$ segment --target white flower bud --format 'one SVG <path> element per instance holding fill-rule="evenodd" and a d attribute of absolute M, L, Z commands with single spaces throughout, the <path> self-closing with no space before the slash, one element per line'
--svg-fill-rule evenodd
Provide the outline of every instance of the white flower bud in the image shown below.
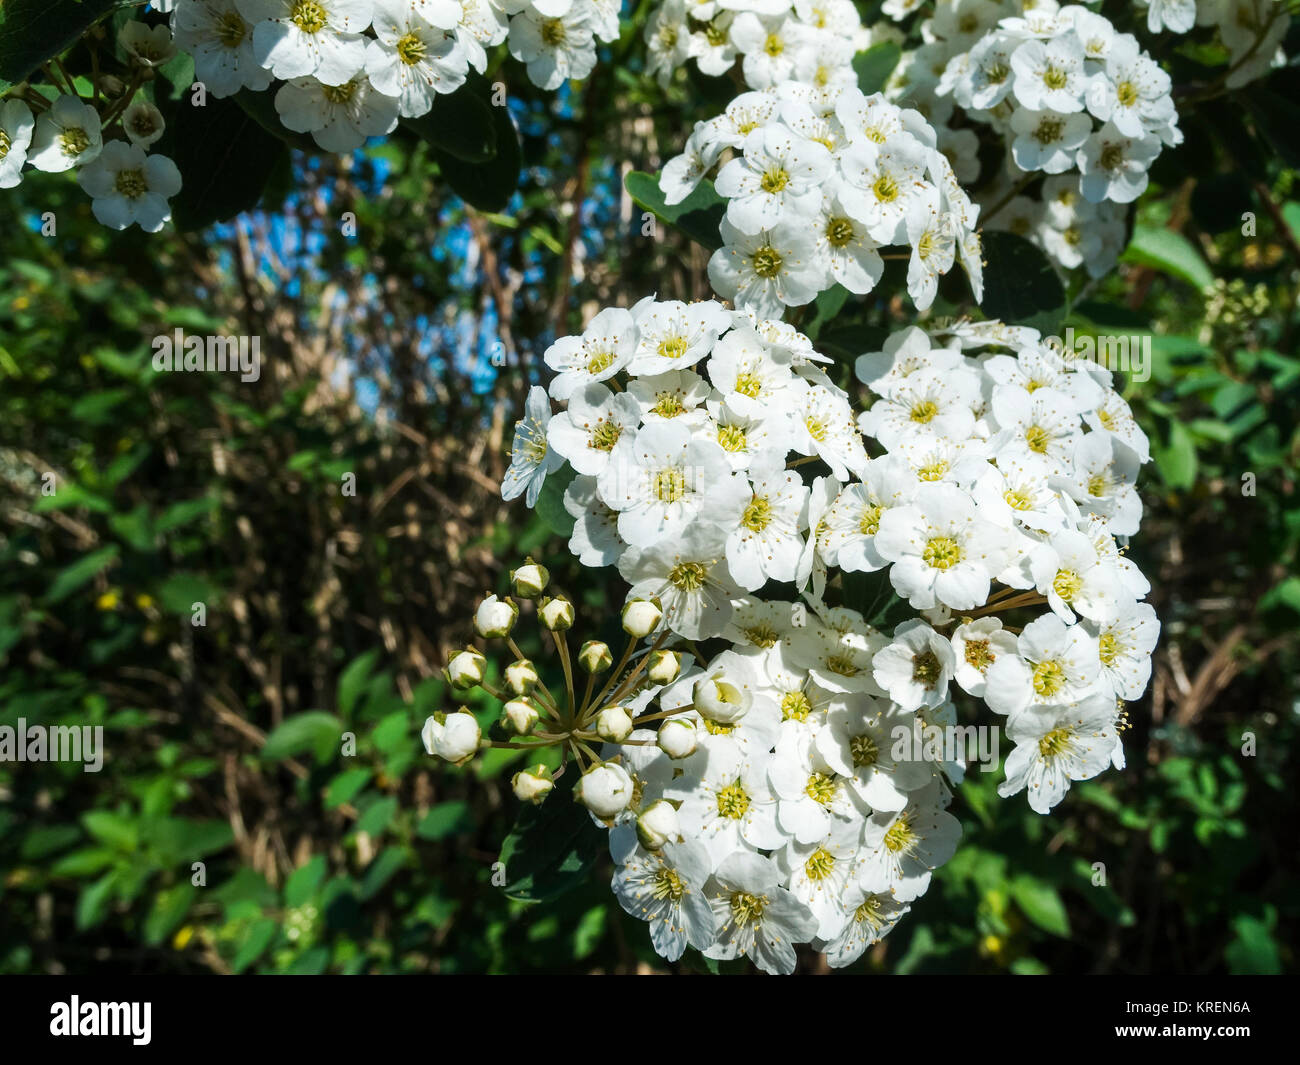
<path fill-rule="evenodd" d="M 676 841 L 680 836 L 678 813 L 672 803 L 666 800 L 658 800 L 645 809 L 637 819 L 637 837 L 642 846 L 648 850 L 658 850 L 667 842 Z"/>
<path fill-rule="evenodd" d="M 650 653 L 647 671 L 647 677 L 653 683 L 659 685 L 666 685 L 676 680 L 681 670 L 681 655 L 674 651 L 661 650 Z"/>
<path fill-rule="evenodd" d="M 741 688 L 728 681 L 725 676 L 719 673 L 703 678 L 696 683 L 694 690 L 694 707 L 705 718 L 716 723 L 727 725 L 734 724 L 743 718 L 748 711 L 752 702 L 752 693 L 746 688 Z"/>
<path fill-rule="evenodd" d="M 633 795 L 634 785 L 629 773 L 616 763 L 608 762 L 597 766 L 586 773 L 575 785 L 575 797 L 600 819 L 609 820 L 626 809 Z"/>
<path fill-rule="evenodd" d="M 513 588 L 518 595 L 525 598 L 534 599 L 541 595 L 549 583 L 549 572 L 545 567 L 532 561 L 510 573 Z"/>
<path fill-rule="evenodd" d="M 636 638 L 644 638 L 657 628 L 662 618 L 662 612 L 658 604 L 651 600 L 633 599 L 625 605 L 622 612 L 622 624 L 625 632 Z"/>
<path fill-rule="evenodd" d="M 485 676 L 486 660 L 481 653 L 471 648 L 467 648 L 453 656 L 449 662 L 445 671 L 447 678 L 454 688 L 461 690 L 471 689 L 482 683 Z"/>
<path fill-rule="evenodd" d="M 622 706 L 612 706 L 601 709 L 596 718 L 596 731 L 598 736 L 607 742 L 620 743 L 628 737 L 633 730 L 634 726 L 632 718 Z"/>
<path fill-rule="evenodd" d="M 484 638 L 502 638 L 508 635 L 513 628 L 519 612 L 518 608 L 510 599 L 500 600 L 495 594 L 484 599 L 477 609 L 474 622 L 477 633 Z"/>
<path fill-rule="evenodd" d="M 564 631 L 572 627 L 575 617 L 573 605 L 568 599 L 561 596 L 543 600 L 539 607 L 539 617 L 544 627 L 551 631 Z"/>
<path fill-rule="evenodd" d="M 422 731 L 422 738 L 427 752 L 454 763 L 462 763 L 473 757 L 479 748 L 481 733 L 477 720 L 468 712 L 458 711 L 446 715 L 440 723 L 436 715 L 427 718 Z"/>
<path fill-rule="evenodd" d="M 608 645 L 600 641 L 586 641 L 580 650 L 578 656 L 579 662 L 588 673 L 593 674 L 606 671 L 613 665 L 613 657 Z"/>
<path fill-rule="evenodd" d="M 672 759 L 677 760 L 685 758 L 694 753 L 698 744 L 696 725 L 692 720 L 681 718 L 673 718 L 664 722 L 658 730 L 657 743 L 660 749 Z"/>
<path fill-rule="evenodd" d="M 551 770 L 542 763 L 516 774 L 512 779 L 512 785 L 515 796 L 522 801 L 540 804 L 554 788 Z"/>
<path fill-rule="evenodd" d="M 540 718 L 540 714 L 536 707 L 526 699 L 514 699 L 505 704 L 504 713 L 509 728 L 520 736 L 527 735 L 533 731 Z"/>
<path fill-rule="evenodd" d="M 539 676 L 532 662 L 525 659 L 520 659 L 507 666 L 505 670 L 505 678 L 507 687 L 513 695 L 521 697 L 530 693 L 539 683 Z"/>

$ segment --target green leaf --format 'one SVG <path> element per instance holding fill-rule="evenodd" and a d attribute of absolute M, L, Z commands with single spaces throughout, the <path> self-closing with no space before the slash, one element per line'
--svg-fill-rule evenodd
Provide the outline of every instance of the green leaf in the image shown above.
<path fill-rule="evenodd" d="M 454 800 L 438 804 L 431 808 L 417 826 L 415 830 L 416 835 L 424 839 L 436 841 L 467 830 L 473 827 L 473 822 L 470 816 L 468 803 L 462 800 Z"/>
<path fill-rule="evenodd" d="M 443 176 L 454 192 L 473 207 L 489 212 L 503 210 L 508 204 L 518 185 L 522 159 L 518 136 L 507 107 L 490 107 L 496 150 L 492 158 L 482 163 L 466 162 L 447 147 L 435 147 L 434 152 Z"/>
<path fill-rule="evenodd" d="M 482 95 L 482 89 L 468 83 L 454 93 L 437 96 L 431 110 L 419 118 L 402 118 L 400 123 L 440 152 L 467 163 L 476 164 L 494 159 L 498 151 L 498 126 L 496 118 L 493 107 Z"/>
<path fill-rule="evenodd" d="M 107 914 L 113 892 L 117 883 L 117 874 L 115 870 L 104 874 L 99 880 L 83 888 L 78 898 L 75 915 L 76 926 L 79 931 L 84 931 L 99 923 Z"/>
<path fill-rule="evenodd" d="M 279 924 L 272 919 L 264 918 L 253 924 L 232 962 L 232 968 L 235 973 L 243 972 L 257 960 L 269 947 L 279 928 Z"/>
<path fill-rule="evenodd" d="M 1188 427 L 1178 420 L 1171 420 L 1168 445 L 1153 447 L 1156 464 L 1164 480 L 1172 489 L 1184 490 L 1191 487 L 1195 480 L 1198 463 L 1194 439 Z"/>
<path fill-rule="evenodd" d="M 361 900 L 368 900 L 378 893 L 388 881 L 394 875 L 405 865 L 406 855 L 400 848 L 388 847 L 370 864 L 362 881 L 359 893 Z"/>
<path fill-rule="evenodd" d="M 323 761 L 338 748 L 338 742 L 343 730 L 341 720 L 334 715 L 321 711 L 305 711 L 289 717 L 268 735 L 262 750 L 262 757 L 267 760 L 277 760 L 288 758 L 310 749 L 314 752 L 318 761 Z"/>
<path fill-rule="evenodd" d="M 369 781 L 373 772 L 366 768 L 353 768 L 345 771 L 332 780 L 326 792 L 324 803 L 327 808 L 332 809 L 351 801 Z"/>
<path fill-rule="evenodd" d="M 183 187 L 171 203 L 177 227 L 191 231 L 227 219 L 256 206 L 275 167 L 285 158 L 288 150 L 284 143 L 269 133 L 233 99 L 208 98 L 205 106 L 193 107 L 188 96 L 177 103 L 173 116 L 173 158 L 182 175 Z"/>
<path fill-rule="evenodd" d="M 321 855 L 315 855 L 293 872 L 285 883 L 284 892 L 284 904 L 289 907 L 297 907 L 303 905 L 314 897 L 324 881 L 327 871 L 326 858 Z"/>
<path fill-rule="evenodd" d="M 553 533 L 566 538 L 571 537 L 576 522 L 574 517 L 565 509 L 563 501 L 564 493 L 576 475 L 572 467 L 567 464 L 547 477 L 538 498 L 535 511 Z"/>
<path fill-rule="evenodd" d="M 351 714 L 378 658 L 378 650 L 373 650 L 364 653 L 352 661 L 344 670 L 338 679 L 337 702 L 339 713 L 345 717 Z"/>
<path fill-rule="evenodd" d="M 190 615 L 196 602 L 210 605 L 216 602 L 219 597 L 219 592 L 206 577 L 191 573 L 174 573 L 158 588 L 158 598 L 164 608 L 173 613 L 186 616 Z"/>
<path fill-rule="evenodd" d="M 120 553 L 120 546 L 113 544 L 93 552 L 60 571 L 51 584 L 44 598 L 47 604 L 58 603 L 91 580 L 107 567 Z"/>
<path fill-rule="evenodd" d="M 1213 275 L 1207 263 L 1187 238 L 1171 230 L 1146 226 L 1136 226 L 1132 239 L 1122 258 L 1124 262 L 1135 263 L 1157 269 L 1187 282 L 1199 291 L 1213 284 Z"/>
<path fill-rule="evenodd" d="M 397 797 L 387 796 L 382 798 L 378 798 L 369 804 L 355 826 L 355 831 L 362 832 L 372 836 L 380 835 L 387 829 L 397 811 L 398 805 Z"/>
<path fill-rule="evenodd" d="M 897 42 L 885 41 L 874 45 L 856 55 L 851 63 L 858 79 L 858 86 L 864 94 L 870 95 L 881 91 L 901 58 L 901 47 Z"/>
<path fill-rule="evenodd" d="M 1009 885 L 1010 892 L 1017 905 L 1034 924 L 1053 935 L 1069 937 L 1070 929 L 1068 915 L 1063 901 L 1055 887 L 1038 878 L 1025 873 L 1012 879 Z"/>
<path fill-rule="evenodd" d="M 1042 251 L 1023 237 L 1007 232 L 985 232 L 983 239 L 983 252 L 987 264 L 984 269 L 984 297 L 980 306 L 989 317 L 1011 324 L 1021 324 L 1036 328 L 1047 334 L 1055 334 L 1065 313 L 1065 293 L 1059 277 Z"/>
<path fill-rule="evenodd" d="M 122 851 L 133 851 L 138 843 L 139 835 L 136 823 L 125 816 L 102 810 L 89 812 L 83 815 L 82 822 L 89 833 L 101 842 Z"/>
<path fill-rule="evenodd" d="M 164 890 L 156 896 L 151 910 L 144 923 L 144 940 L 147 945 L 155 946 L 161 943 L 184 919 L 197 893 L 195 887 L 187 881 Z"/>
<path fill-rule="evenodd" d="M 24 80 L 45 62 L 63 52 L 78 40 L 87 29 L 118 6 L 119 0 L 6 0 L 0 7 L 0 77 L 5 84 L 0 84 L 0 90 Z"/>
<path fill-rule="evenodd" d="M 667 205 L 656 176 L 640 171 L 632 171 L 625 179 L 625 187 L 635 203 L 644 209 L 652 212 L 656 217 L 682 231 L 688 237 L 711 251 L 722 246 L 719 230 L 719 224 L 725 212 L 725 201 L 716 193 L 712 182 L 706 179 L 681 202 L 674 205 Z"/>
<path fill-rule="evenodd" d="M 1231 921 L 1235 937 L 1223 952 L 1231 974 L 1280 975 L 1283 971 L 1279 948 L 1269 924 L 1251 915 L 1239 915 Z"/>
<path fill-rule="evenodd" d="M 512 830 L 502 845 L 500 859 L 505 865 L 507 881 L 504 891 L 508 898 L 526 902 L 538 902 L 552 899 L 581 884 L 603 849 L 604 833 L 595 826 L 588 811 L 573 798 L 574 775 L 570 772 L 540 806 L 529 806 L 520 813 Z"/>

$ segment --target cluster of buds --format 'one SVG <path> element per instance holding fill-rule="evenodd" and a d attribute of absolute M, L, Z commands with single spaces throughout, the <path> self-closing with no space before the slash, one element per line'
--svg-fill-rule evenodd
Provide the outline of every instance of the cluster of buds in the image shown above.
<path fill-rule="evenodd" d="M 695 719 L 682 716 L 683 706 L 664 713 L 646 713 L 652 702 L 693 676 L 694 704 L 700 718 L 730 727 L 748 708 L 749 692 L 728 681 L 719 671 L 703 671 L 695 664 L 699 650 L 665 627 L 662 605 L 654 599 L 632 599 L 622 608 L 621 623 L 628 640 L 619 658 L 601 639 L 587 639 L 573 651 L 569 633 L 577 621 L 574 605 L 565 595 L 548 592 L 551 578 L 546 568 L 531 560 L 511 573 L 511 596 L 485 595 L 474 614 L 474 631 L 483 642 L 502 642 L 513 657 L 501 671 L 502 682 L 491 682 L 488 655 L 472 646 L 452 654 L 443 672 L 451 687 L 462 694 L 479 688 L 501 703 L 500 727 L 508 739 L 485 738 L 475 716 L 465 709 L 437 713 L 426 720 L 422 734 L 427 752 L 459 765 L 469 762 L 479 750 L 489 748 L 528 749 L 558 748 L 560 755 L 558 770 L 540 761 L 515 774 L 512 787 L 518 799 L 539 805 L 554 790 L 557 778 L 574 766 L 582 775 L 573 788 L 574 797 L 606 826 L 635 814 L 641 845 L 655 850 L 680 837 L 675 803 L 663 799 L 638 808 L 636 776 L 625 763 L 630 748 L 656 747 L 676 763 L 693 755 L 699 745 Z M 563 690 L 549 688 L 535 664 L 520 649 L 513 635 L 521 613 L 519 601 L 532 602 L 537 624 L 550 636 L 563 676 Z M 643 727 L 661 721 L 657 733 Z"/>

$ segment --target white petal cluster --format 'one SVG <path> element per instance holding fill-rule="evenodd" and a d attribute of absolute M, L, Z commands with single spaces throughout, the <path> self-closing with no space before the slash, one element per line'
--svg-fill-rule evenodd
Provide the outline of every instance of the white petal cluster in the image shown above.
<path fill-rule="evenodd" d="M 803 306 L 838 283 L 855 295 L 868 293 L 877 285 L 884 267 L 880 250 L 892 246 L 911 247 L 907 288 L 918 309 L 928 309 L 937 293 L 939 279 L 959 260 L 967 270 L 978 299 L 983 288 L 979 241 L 974 229 L 978 211 L 960 186 L 948 159 L 938 150 L 936 133 L 919 112 L 894 105 L 878 93 L 867 97 L 854 84 L 820 87 L 789 79 L 765 91 L 742 93 L 720 115 L 696 126 L 681 155 L 666 163 L 659 182 L 669 205 L 683 201 L 709 173 L 716 171 L 715 189 L 727 202 L 720 229 L 723 245 L 709 260 L 709 278 L 716 292 L 761 318 L 777 318 L 786 307 Z"/>
<path fill-rule="evenodd" d="M 1106 18 L 1080 5 L 1060 6 L 1053 0 L 1023 6 L 1016 0 L 938 0 L 933 15 L 922 24 L 923 47 L 905 55 L 886 89 L 890 98 L 919 108 L 940 131 L 940 148 L 949 156 L 960 179 L 969 183 L 979 175 L 978 140 L 969 123 L 988 124 L 1006 145 L 1002 177 L 990 186 L 984 205 L 1000 204 L 996 212 L 986 212 L 986 227 L 1015 231 L 1039 244 L 1062 270 L 1085 266 L 1094 278 L 1114 265 L 1124 241 L 1124 208 L 1148 187 L 1150 166 L 1164 148 L 1182 143 L 1169 75 L 1143 50 L 1134 35 L 1118 33 Z M 1040 200 L 1014 194 L 1030 175 L 1049 174 Z"/>
<path fill-rule="evenodd" d="M 824 87 L 856 85 L 852 62 L 854 55 L 874 42 L 870 31 L 865 30 L 852 0 L 667 0 L 649 18 L 644 34 L 648 56 L 647 69 L 666 85 L 674 73 L 693 59 L 701 74 L 724 77 L 737 67 L 746 87 L 763 90 L 793 80 Z"/>
<path fill-rule="evenodd" d="M 1151 32 L 1190 33 L 1195 26 L 1211 27 L 1218 41 L 1227 49 L 1229 72 L 1225 84 L 1228 89 L 1236 89 L 1285 64 L 1286 56 L 1281 46 L 1289 27 L 1290 13 L 1280 0 L 1138 0 L 1139 5 L 1147 8 L 1148 26 Z"/>
<path fill-rule="evenodd" d="M 683 655 L 680 672 L 667 686 L 645 677 L 628 705 L 630 717 L 660 721 L 658 733 L 642 725 L 601 753 L 628 776 L 598 811 L 618 866 L 612 886 L 625 910 L 648 921 L 656 949 L 673 961 L 690 945 L 719 960 L 745 956 L 767 972 L 790 972 L 798 943 L 810 943 L 836 966 L 848 965 L 890 930 L 953 853 L 962 830 L 946 807 L 965 771 L 964 752 L 926 744 L 957 721 L 958 691 L 986 704 L 1013 744 L 999 794 L 1026 792 L 1031 809 L 1046 814 L 1075 782 L 1122 764 L 1123 705 L 1146 688 L 1159 629 L 1144 577 L 1122 553 L 1142 518 L 1134 481 L 1150 449 L 1106 369 L 1056 352 L 1032 329 L 987 322 L 902 330 L 855 363 L 869 402 L 855 417 L 848 396 L 828 383 L 809 342 L 789 327 L 706 304 L 643 302 L 630 311 L 604 310 L 581 337 L 564 337 L 546 353 L 555 376 L 550 394 L 535 388 L 522 438 L 532 472 L 509 475 L 512 494 L 530 490 L 540 471 L 567 461 L 577 471 L 564 500 L 576 523 L 569 548 L 588 566 L 618 564 L 633 601 L 655 599 L 662 607 L 662 627 L 643 636 L 720 637 L 729 647 L 705 662 Z M 854 609 L 827 606 L 823 593 L 838 575 L 878 571 L 914 615 L 881 632 Z"/>

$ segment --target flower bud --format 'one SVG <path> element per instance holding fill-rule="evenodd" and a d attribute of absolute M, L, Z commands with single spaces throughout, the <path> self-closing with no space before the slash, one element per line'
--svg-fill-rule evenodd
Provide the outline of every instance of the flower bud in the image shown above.
<path fill-rule="evenodd" d="M 610 706 L 601 710 L 596 717 L 596 731 L 598 736 L 605 741 L 613 743 L 620 743 L 630 735 L 634 727 L 633 721 L 626 709 L 620 706 Z"/>
<path fill-rule="evenodd" d="M 676 680 L 681 670 L 681 655 L 674 651 L 661 650 L 650 653 L 647 671 L 647 677 L 653 683 L 659 685 L 666 685 Z"/>
<path fill-rule="evenodd" d="M 600 641 L 586 641 L 580 650 L 578 656 L 579 662 L 588 673 L 593 674 L 606 671 L 613 665 L 613 657 L 608 645 Z"/>
<path fill-rule="evenodd" d="M 666 721 L 660 726 L 657 736 L 657 746 L 673 760 L 683 759 L 694 753 L 698 743 L 696 726 L 693 721 L 683 718 L 673 718 Z"/>
<path fill-rule="evenodd" d="M 520 659 L 507 666 L 504 672 L 507 688 L 513 695 L 521 697 L 530 693 L 538 684 L 540 678 L 531 660 Z"/>
<path fill-rule="evenodd" d="M 748 689 L 738 687 L 727 680 L 725 676 L 719 673 L 703 678 L 696 683 L 694 690 L 694 707 L 705 718 L 716 723 L 726 725 L 735 724 L 745 716 L 752 702 L 752 695 Z"/>
<path fill-rule="evenodd" d="M 450 660 L 445 671 L 446 676 L 453 687 L 459 690 L 470 690 L 483 682 L 485 676 L 486 660 L 481 653 L 471 648 L 467 648 L 453 656 Z"/>
<path fill-rule="evenodd" d="M 657 628 L 662 618 L 662 613 L 659 604 L 651 600 L 633 599 L 624 606 L 622 613 L 622 624 L 625 632 L 636 638 L 644 638 Z"/>
<path fill-rule="evenodd" d="M 422 732 L 422 739 L 429 755 L 436 755 L 450 762 L 460 764 L 472 758 L 479 748 L 481 733 L 477 720 L 469 712 L 457 711 L 446 715 L 440 723 L 436 714 L 426 720 Z"/>
<path fill-rule="evenodd" d="M 515 796 L 522 801 L 540 804 L 553 789 L 554 785 L 551 770 L 543 764 L 539 764 L 515 774 L 512 780 L 512 785 Z"/>
<path fill-rule="evenodd" d="M 483 638 L 503 638 L 509 634 L 515 624 L 519 611 L 517 606 L 509 599 L 501 600 L 495 595 L 489 595 L 478 607 L 474 620 L 475 630 Z"/>
<path fill-rule="evenodd" d="M 507 725 L 512 731 L 521 736 L 527 735 L 533 731 L 540 718 L 540 714 L 536 707 L 526 699 L 515 699 L 505 703 L 504 712 Z"/>
<path fill-rule="evenodd" d="M 568 599 L 560 596 L 542 600 L 539 606 L 539 617 L 544 627 L 551 631 L 565 631 L 573 626 L 575 618 L 573 605 Z"/>
<path fill-rule="evenodd" d="M 600 819 L 609 820 L 626 809 L 633 795 L 634 785 L 629 773 L 616 763 L 608 762 L 599 765 L 588 771 L 575 785 L 575 798 Z"/>
<path fill-rule="evenodd" d="M 658 800 L 646 808 L 638 817 L 636 829 L 639 842 L 647 850 L 658 850 L 667 842 L 676 841 L 680 836 L 678 813 L 672 803 L 666 800 Z"/>
<path fill-rule="evenodd" d="M 518 569 L 511 572 L 512 585 L 516 594 L 525 598 L 534 599 L 540 596 L 549 582 L 549 572 L 545 567 L 533 562 L 529 562 Z"/>

